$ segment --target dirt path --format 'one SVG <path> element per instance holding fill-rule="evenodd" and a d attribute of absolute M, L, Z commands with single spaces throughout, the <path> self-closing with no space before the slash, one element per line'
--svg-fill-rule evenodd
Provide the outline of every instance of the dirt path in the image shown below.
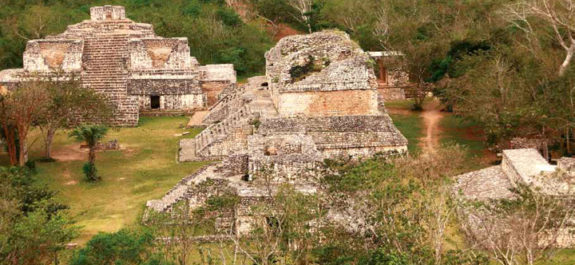
<path fill-rule="evenodd" d="M 87 158 L 87 153 L 88 153 L 87 149 L 82 149 L 80 148 L 81 144 L 74 144 L 70 145 L 67 145 L 52 151 L 52 158 L 59 161 L 79 161 L 86 160 Z"/>
<path fill-rule="evenodd" d="M 426 105 L 420 115 L 422 117 L 425 131 L 425 137 L 421 138 L 420 145 L 424 152 L 435 152 L 439 148 L 441 135 L 440 122 L 444 115 L 440 110 L 441 106 L 437 99 L 435 99 L 430 103 Z"/>

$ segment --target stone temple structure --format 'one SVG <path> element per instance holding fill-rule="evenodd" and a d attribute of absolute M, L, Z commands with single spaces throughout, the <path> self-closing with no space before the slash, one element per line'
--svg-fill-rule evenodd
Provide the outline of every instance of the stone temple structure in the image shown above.
<path fill-rule="evenodd" d="M 206 128 L 193 139 L 185 139 L 180 141 L 179 162 L 192 161 L 221 160 L 184 179 L 161 199 L 147 202 L 148 207 L 158 212 L 169 211 L 176 203 L 183 202 L 192 210 L 202 206 L 210 196 L 216 196 L 225 192 L 237 195 L 240 199 L 240 203 L 230 220 L 219 222 L 231 225 L 236 233 L 241 234 L 249 231 L 258 218 L 251 215 L 249 204 L 264 200 L 282 184 L 290 183 L 299 191 L 306 193 L 319 192 L 316 170 L 325 159 L 355 159 L 368 158 L 378 154 L 402 154 L 407 152 L 407 140 L 395 127 L 385 109 L 373 70 L 373 64 L 369 56 L 342 31 L 326 31 L 307 35 L 292 36 L 282 39 L 276 46 L 266 53 L 266 76 L 250 78 L 247 84 L 225 90 L 204 120 Z"/>
<path fill-rule="evenodd" d="M 575 158 L 569 158 L 565 157 L 558 160 L 557 165 L 550 165 L 536 149 L 511 149 L 502 151 L 502 164 L 457 176 L 453 192 L 460 203 L 459 216 L 468 235 L 476 239 L 482 245 L 488 247 L 492 239 L 490 235 L 496 231 L 503 231 L 512 227 L 509 220 L 493 219 L 489 210 L 483 207 L 477 207 L 477 205 L 488 204 L 498 200 L 512 200 L 518 195 L 511 191 L 519 185 L 527 187 L 536 192 L 542 193 L 558 199 L 575 199 L 575 191 L 573 187 L 575 179 Z M 575 247 L 575 220 L 569 220 L 567 226 L 558 235 L 554 243 L 558 247 Z"/>
<path fill-rule="evenodd" d="M 236 85 L 236 74 L 232 65 L 214 65 L 200 66 L 197 60 L 190 56 L 190 49 L 186 38 L 163 38 L 155 35 L 152 25 L 139 23 L 126 18 L 124 6 L 97 6 L 90 9 L 91 19 L 68 27 L 64 33 L 39 40 L 28 41 L 23 57 L 23 69 L 11 69 L 0 72 L 0 90 L 16 88 L 21 81 L 58 74 L 80 79 L 84 87 L 93 89 L 106 95 L 115 110 L 113 124 L 123 126 L 133 126 L 137 124 L 140 111 L 148 110 L 187 111 L 206 108 L 217 101 L 219 93 L 225 88 Z"/>

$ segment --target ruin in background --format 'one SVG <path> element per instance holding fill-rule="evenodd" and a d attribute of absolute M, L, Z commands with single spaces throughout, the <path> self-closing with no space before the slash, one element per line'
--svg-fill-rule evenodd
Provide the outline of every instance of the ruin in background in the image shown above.
<path fill-rule="evenodd" d="M 219 94 L 224 88 L 236 86 L 236 74 L 232 64 L 200 66 L 197 60 L 191 56 L 187 38 L 163 38 L 155 35 L 152 25 L 134 22 L 126 17 L 125 10 L 123 6 L 97 6 L 90 9 L 91 19 L 68 27 L 64 33 L 38 40 L 30 40 L 27 44 L 23 57 L 23 69 L 8 69 L 0 72 L 0 91 L 15 88 L 23 81 L 49 77 L 57 74 L 66 78 L 74 77 L 80 79 L 84 87 L 93 89 L 106 95 L 114 109 L 113 125 L 122 126 L 133 126 L 137 125 L 140 112 L 153 111 L 173 111 L 178 112 L 204 109 L 216 102 Z"/>
<path fill-rule="evenodd" d="M 502 216 L 488 206 L 503 200 L 516 200 L 519 195 L 516 190 L 525 187 L 536 193 L 551 197 L 555 200 L 567 200 L 572 201 L 575 196 L 573 186 L 575 178 L 575 158 L 564 157 L 558 160 L 556 165 L 550 164 L 535 148 L 526 148 L 522 149 L 511 149 L 502 151 L 502 163 L 498 165 L 456 176 L 453 193 L 458 202 L 459 217 L 464 230 L 468 236 L 476 240 L 481 247 L 489 248 L 498 243 L 498 235 L 510 234 L 517 219 L 512 219 L 513 216 Z M 539 236 L 533 240 L 539 240 L 538 244 L 551 244 L 556 247 L 563 248 L 570 248 L 575 246 L 575 221 L 572 215 L 560 216 L 567 219 L 563 227 L 558 227 L 556 232 L 538 231 Z M 541 213 L 541 219 L 547 218 L 546 213 Z M 520 231 L 526 234 L 533 231 Z M 535 229 L 540 229 L 534 224 Z"/>

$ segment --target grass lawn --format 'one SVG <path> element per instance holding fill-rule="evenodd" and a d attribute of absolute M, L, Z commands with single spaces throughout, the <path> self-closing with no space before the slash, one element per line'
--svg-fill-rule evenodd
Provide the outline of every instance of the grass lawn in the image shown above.
<path fill-rule="evenodd" d="M 394 124 L 407 139 L 408 141 L 408 149 L 410 154 L 416 154 L 420 152 L 420 148 L 419 144 L 420 140 L 424 135 L 422 119 L 417 112 L 414 112 L 409 114 L 390 114 Z"/>
<path fill-rule="evenodd" d="M 467 148 L 469 158 L 477 161 L 476 166 L 481 168 L 498 159 L 492 153 L 487 150 L 487 146 L 481 130 L 477 125 L 470 121 L 458 116 L 449 114 L 444 116 L 440 123 L 442 132 L 441 143 L 444 144 L 458 144 Z"/>
<path fill-rule="evenodd" d="M 183 137 L 175 135 L 187 131 L 181 126 L 187 123 L 187 117 L 160 117 L 154 118 L 142 117 L 138 128 L 124 128 L 110 130 L 104 141 L 117 139 L 122 147 L 121 151 L 108 151 L 98 153 L 96 165 L 104 181 L 97 183 L 88 183 L 84 181 L 82 167 L 87 157 L 79 161 L 60 161 L 49 163 L 37 162 L 38 177 L 51 188 L 59 192 L 58 197 L 65 203 L 70 206 L 70 214 L 79 225 L 83 227 L 81 236 L 77 241 L 82 243 L 98 232 L 113 232 L 125 227 L 138 225 L 147 200 L 160 198 L 181 179 L 201 167 L 204 163 L 189 163 L 177 164 L 176 159 L 178 147 L 178 140 Z M 60 131 L 55 139 L 54 146 L 55 151 L 68 149 L 80 144 L 67 136 L 68 131 Z M 41 158 L 43 149 L 42 138 L 32 144 L 30 158 L 34 159 Z M 0 165 L 6 165 L 7 158 L 5 154 L 0 156 Z M 39 138 L 38 132 L 33 132 L 30 139 Z M 193 129 L 191 135 L 197 134 L 201 130 Z"/>
<path fill-rule="evenodd" d="M 396 101 L 386 101 L 385 104 L 386 108 L 392 119 L 394 124 L 407 139 L 408 141 L 408 149 L 411 154 L 418 154 L 421 150 L 419 144 L 422 137 L 424 137 L 423 120 L 420 115 L 420 112 L 412 111 L 413 101 L 411 100 L 398 100 Z"/>

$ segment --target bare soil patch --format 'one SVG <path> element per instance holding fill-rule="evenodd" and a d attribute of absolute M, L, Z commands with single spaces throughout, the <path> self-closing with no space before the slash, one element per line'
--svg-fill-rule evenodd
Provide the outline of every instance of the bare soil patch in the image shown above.
<path fill-rule="evenodd" d="M 81 144 L 74 144 L 70 145 L 67 145 L 57 149 L 53 150 L 52 154 L 52 158 L 59 161 L 79 161 L 86 160 L 88 151 L 87 149 L 83 149 L 81 148 Z"/>
<path fill-rule="evenodd" d="M 278 41 L 285 37 L 293 35 L 297 35 L 302 34 L 302 33 L 286 24 L 278 24 L 277 29 L 277 31 L 274 36 L 274 40 Z"/>

